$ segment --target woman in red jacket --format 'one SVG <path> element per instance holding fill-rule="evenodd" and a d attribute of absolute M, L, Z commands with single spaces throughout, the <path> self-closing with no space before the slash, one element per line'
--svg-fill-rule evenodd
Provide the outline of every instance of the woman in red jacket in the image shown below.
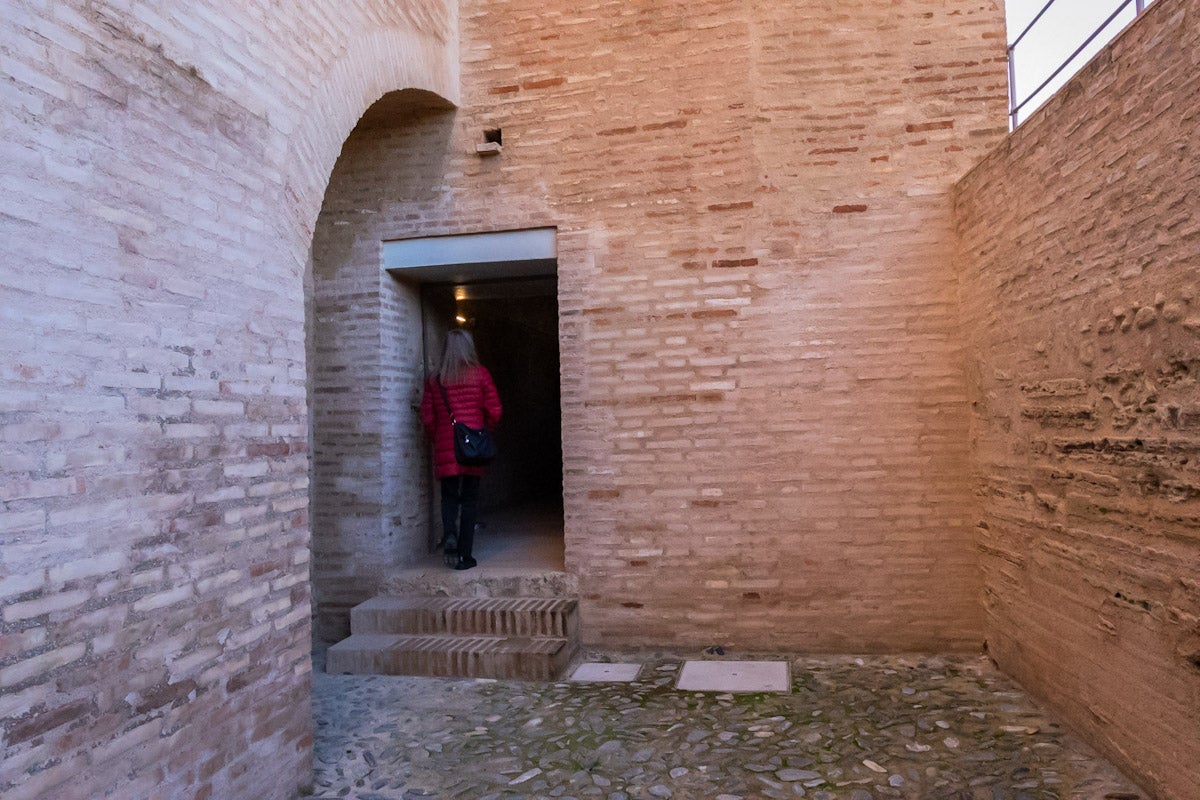
<path fill-rule="evenodd" d="M 432 440 L 435 475 L 440 480 L 444 550 L 448 562 L 456 554 L 455 569 L 464 570 L 478 565 L 472 554 L 473 536 L 478 507 L 480 478 L 485 473 L 485 467 L 460 465 L 455 456 L 452 418 L 472 428 L 493 427 L 501 417 L 502 407 L 492 378 L 488 370 L 480 364 L 472 337 L 466 330 L 452 330 L 447 334 L 445 350 L 439 369 L 426 381 L 421 406 L 421 416 L 427 435 Z"/>

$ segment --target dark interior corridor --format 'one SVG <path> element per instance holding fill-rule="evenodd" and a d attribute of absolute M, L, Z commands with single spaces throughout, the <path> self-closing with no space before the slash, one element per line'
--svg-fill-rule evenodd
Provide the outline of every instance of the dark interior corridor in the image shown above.
<path fill-rule="evenodd" d="M 459 326 L 473 332 L 481 362 L 493 373 L 505 413 L 496 433 L 499 455 L 483 480 L 478 544 L 484 556 L 501 557 L 506 566 L 543 566 L 547 558 L 561 568 L 562 536 L 562 469 L 557 296 L 556 278 L 548 276 L 471 282 L 426 284 L 422 286 L 426 369 L 433 369 L 439 357 L 445 330 Z"/>

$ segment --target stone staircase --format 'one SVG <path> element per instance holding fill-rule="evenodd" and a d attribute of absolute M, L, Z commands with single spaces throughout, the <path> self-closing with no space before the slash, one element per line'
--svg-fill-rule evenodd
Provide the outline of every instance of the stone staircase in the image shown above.
<path fill-rule="evenodd" d="M 379 596 L 351 609 L 351 636 L 329 648 L 326 655 L 326 672 L 333 674 L 411 675 L 534 680 L 557 680 L 575 655 L 579 637 L 578 602 L 572 598 L 510 597 L 397 597 Z"/>

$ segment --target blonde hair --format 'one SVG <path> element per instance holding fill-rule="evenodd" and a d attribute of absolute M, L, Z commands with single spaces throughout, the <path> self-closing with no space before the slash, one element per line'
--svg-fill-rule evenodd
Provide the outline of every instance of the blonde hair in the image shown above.
<path fill-rule="evenodd" d="M 473 339 L 469 332 L 461 329 L 450 330 L 446 336 L 445 349 L 436 375 L 443 384 L 455 384 L 461 382 L 470 368 L 480 364 Z"/>

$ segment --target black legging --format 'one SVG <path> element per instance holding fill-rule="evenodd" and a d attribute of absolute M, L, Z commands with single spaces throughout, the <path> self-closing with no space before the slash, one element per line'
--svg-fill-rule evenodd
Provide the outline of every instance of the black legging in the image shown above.
<path fill-rule="evenodd" d="M 449 477 L 441 479 L 441 502 L 444 539 L 448 545 L 451 539 L 457 539 L 457 551 L 460 559 L 469 559 L 472 553 L 474 530 L 477 514 L 480 480 L 479 476 L 462 475 Z"/>

